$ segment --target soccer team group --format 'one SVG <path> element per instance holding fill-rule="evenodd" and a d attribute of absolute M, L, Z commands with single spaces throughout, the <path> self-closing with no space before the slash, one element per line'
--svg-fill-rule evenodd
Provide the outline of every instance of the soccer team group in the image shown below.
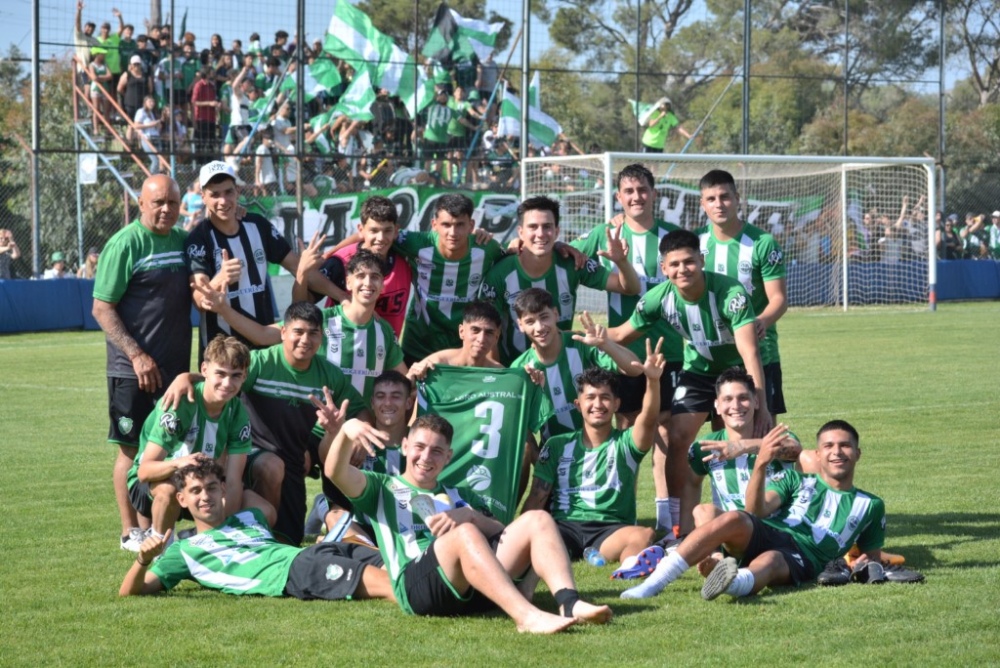
<path fill-rule="evenodd" d="M 784 412 L 776 323 L 787 308 L 783 254 L 771 235 L 739 219 L 740 200 L 731 174 L 716 169 L 699 183 L 708 225 L 695 234 L 655 218 L 654 176 L 639 163 L 618 174 L 616 198 L 624 213 L 570 244 L 561 243 L 559 203 L 543 196 L 523 200 L 517 211 L 517 239 L 506 249 L 474 225 L 472 200 L 453 192 L 437 198 L 431 231 L 403 232 L 391 200 L 373 195 L 363 203 L 358 231 L 326 254 L 322 234 L 295 251 L 266 218 L 240 208 L 236 176 L 226 164 L 212 161 L 199 172 L 207 214 L 189 234 L 176 227 L 181 192 L 167 175 L 151 176 L 142 187 L 139 219 L 118 232 L 106 245 L 94 287 L 94 315 L 106 334 L 110 441 L 118 446 L 113 479 L 122 525 L 121 546 L 138 554 L 119 591 L 124 596 L 167 591 L 186 578 L 222 592 L 317 599 L 386 598 L 413 615 L 456 615 L 500 608 L 525 632 L 554 633 L 578 622 L 605 623 L 613 611 L 580 598 L 570 564 L 577 558 L 620 563 L 612 578 L 644 581 L 621 592 L 622 598 L 650 598 L 695 565 L 704 577 L 703 597 L 752 595 L 765 587 L 813 581 L 847 582 L 852 573 L 880 581 L 898 558 L 884 551 L 884 501 L 853 486 L 860 453 L 858 432 L 843 419 L 824 423 L 811 450 L 773 416 Z M 651 452 L 657 527 L 637 525 L 637 479 L 642 461 Z M 579 330 L 572 331 L 578 285 L 608 292 L 607 327 L 582 313 Z M 276 323 L 267 263 L 281 264 L 295 277 L 292 303 Z M 191 303 L 202 310 L 198 373 L 189 373 Z M 539 579 L 552 591 L 557 610 L 550 614 L 531 602 Z M 323 490 L 307 516 L 306 478 L 321 477 Z M 710 479 L 713 504 L 700 504 L 703 478 Z M 710 418 L 716 431 L 696 441 L 700 427 Z M 173 533 L 180 518 L 193 520 L 195 529 Z M 306 535 L 319 534 L 316 544 L 300 547 Z"/>

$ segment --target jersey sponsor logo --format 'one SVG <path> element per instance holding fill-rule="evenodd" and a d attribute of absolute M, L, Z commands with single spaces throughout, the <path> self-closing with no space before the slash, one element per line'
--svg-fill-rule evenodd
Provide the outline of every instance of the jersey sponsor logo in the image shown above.
<path fill-rule="evenodd" d="M 548 446 L 544 446 L 541 451 L 538 459 L 539 463 L 543 463 L 547 462 L 550 457 L 550 450 Z"/>
<path fill-rule="evenodd" d="M 644 311 L 645 309 L 645 297 L 641 298 L 643 299 L 640 299 L 637 305 L 636 310 L 639 311 Z"/>
<path fill-rule="evenodd" d="M 454 287 L 455 283 L 454 279 L 448 277 L 445 281 L 445 286 L 448 287 Z"/>
<path fill-rule="evenodd" d="M 732 298 L 727 305 L 727 310 L 734 315 L 738 315 L 740 313 L 746 308 L 747 300 L 745 295 L 739 294 Z"/>
<path fill-rule="evenodd" d="M 768 264 L 773 266 L 782 263 L 783 259 L 783 255 L 782 251 L 778 250 L 774 250 L 768 255 L 767 260 Z"/>
<path fill-rule="evenodd" d="M 356 356 L 362 359 L 365 355 L 365 351 L 363 349 L 359 348 L 356 352 Z"/>
<path fill-rule="evenodd" d="M 466 479 L 472 490 L 479 492 L 483 492 L 490 488 L 492 481 L 492 475 L 489 469 L 481 465 L 473 465 L 467 472 Z"/>
<path fill-rule="evenodd" d="M 745 260 L 738 263 L 738 270 L 740 273 L 747 274 L 751 273 L 752 269 L 752 264 L 748 261 Z"/>
<path fill-rule="evenodd" d="M 326 570 L 325 576 L 328 581 L 334 581 L 338 580 L 342 577 L 344 573 L 344 569 L 340 565 L 336 564 L 329 564 Z"/>
<path fill-rule="evenodd" d="M 170 413 L 168 412 L 161 415 L 159 422 L 160 427 L 167 433 L 172 435 L 175 434 L 179 426 L 179 422 L 176 414 Z"/>
<path fill-rule="evenodd" d="M 558 396 L 562 395 L 562 388 L 558 386 L 554 386 L 553 389 L 553 395 Z"/>
<path fill-rule="evenodd" d="M 133 420 L 126 416 L 121 416 L 118 421 L 118 427 L 120 432 L 124 435 L 130 434 L 133 428 L 134 424 Z"/>
<path fill-rule="evenodd" d="M 482 378 L 482 382 L 485 383 L 491 383 L 496 382 L 497 378 L 496 377 L 491 375 L 487 375 Z"/>
<path fill-rule="evenodd" d="M 276 239 L 280 239 L 282 237 L 281 236 L 277 228 L 272 225 L 271 228 L 272 237 Z"/>
<path fill-rule="evenodd" d="M 195 260 L 203 260 L 207 257 L 207 252 L 205 246 L 191 245 L 187 247 L 187 254 L 190 259 Z"/>
<path fill-rule="evenodd" d="M 599 267 L 599 263 L 593 259 L 589 259 L 586 263 L 585 268 L 586 272 L 591 274 L 595 273 Z"/>
<path fill-rule="evenodd" d="M 265 290 L 265 285 L 259 285 L 251 286 L 228 292 L 227 296 L 230 299 L 234 299 L 244 295 L 249 295 L 264 292 Z"/>
<path fill-rule="evenodd" d="M 483 284 L 481 288 L 481 296 L 485 299 L 495 300 L 497 295 L 495 288 L 487 284 Z"/>
<path fill-rule="evenodd" d="M 696 322 L 695 323 L 691 323 L 691 329 L 693 332 L 697 332 L 702 331 L 702 329 L 701 325 Z"/>
<path fill-rule="evenodd" d="M 240 440 L 249 440 L 251 437 L 251 425 L 247 424 L 240 430 L 239 437 Z"/>

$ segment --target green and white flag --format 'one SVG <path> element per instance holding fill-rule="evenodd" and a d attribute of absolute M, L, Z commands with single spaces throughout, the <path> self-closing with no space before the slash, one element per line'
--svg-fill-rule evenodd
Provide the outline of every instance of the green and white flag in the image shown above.
<path fill-rule="evenodd" d="M 463 17 L 443 2 L 437 10 L 432 31 L 424 47 L 422 54 L 450 67 L 454 60 L 471 60 L 473 53 L 481 60 L 485 60 L 493 50 L 498 36 L 504 25 L 503 23 L 490 23 L 486 21 Z"/>
<path fill-rule="evenodd" d="M 369 110 L 377 97 L 374 88 L 372 87 L 368 70 L 362 69 L 357 72 L 352 82 L 347 88 L 334 108 L 353 120 L 364 121 L 372 120 L 373 115 Z"/>
<path fill-rule="evenodd" d="M 656 103 L 644 103 L 629 99 L 633 112 L 637 117 L 638 123 L 645 126 L 653 111 L 657 110 L 658 104 Z"/>
<path fill-rule="evenodd" d="M 540 80 L 538 71 L 535 71 L 530 82 L 528 90 L 528 103 L 530 108 L 540 109 Z"/>
<path fill-rule="evenodd" d="M 372 85 L 385 89 L 391 94 L 398 95 L 413 115 L 432 101 L 433 97 L 425 84 L 425 77 L 412 56 L 396 46 L 392 40 L 373 26 L 368 16 L 345 0 L 337 0 L 324 43 L 324 50 L 332 55 L 349 63 L 358 71 L 368 70 Z"/>
<path fill-rule="evenodd" d="M 529 130 L 529 139 L 532 143 L 550 146 L 562 132 L 560 124 L 554 119 L 543 112 L 538 108 L 529 108 L 528 116 Z M 521 136 L 521 101 L 517 96 L 508 91 L 504 95 L 501 105 L 501 113 L 498 125 L 497 134 L 501 136 Z"/>

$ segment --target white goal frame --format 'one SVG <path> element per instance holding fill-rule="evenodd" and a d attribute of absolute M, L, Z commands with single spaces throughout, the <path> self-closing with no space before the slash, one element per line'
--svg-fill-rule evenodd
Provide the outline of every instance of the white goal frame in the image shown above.
<path fill-rule="evenodd" d="M 927 243 L 927 303 L 930 310 L 936 309 L 936 270 L 935 213 L 937 209 L 936 172 L 934 160 L 930 158 L 915 158 L 749 155 L 704 154 L 696 155 L 609 152 L 609 153 L 560 157 L 529 157 L 520 162 L 521 199 L 538 195 L 551 195 L 559 199 L 587 194 L 592 198 L 597 194 L 602 194 L 605 221 L 610 220 L 615 213 L 616 171 L 630 163 L 641 163 L 651 168 L 659 183 L 675 171 L 699 162 L 703 173 L 713 168 L 726 169 L 732 173 L 740 190 L 742 183 L 765 176 L 758 175 L 769 165 L 792 172 L 798 166 L 814 166 L 817 174 L 837 170 L 840 174 L 840 191 L 839 208 L 842 249 L 848 248 L 848 234 L 850 226 L 848 173 L 891 166 L 907 166 L 921 168 L 926 176 L 925 207 Z M 601 169 L 600 181 L 592 172 L 593 185 L 589 189 L 568 193 L 557 188 L 536 187 L 528 178 L 541 169 L 559 164 L 569 167 L 577 167 L 584 162 L 591 173 L 598 164 Z M 839 304 L 845 311 L 852 305 L 849 300 L 850 258 L 847 252 L 842 252 L 841 265 L 842 281 Z M 744 220 L 747 214 L 747 199 L 742 200 Z M 687 172 L 682 177 L 687 180 L 700 178 Z M 781 178 L 781 174 L 769 174 L 769 178 Z"/>

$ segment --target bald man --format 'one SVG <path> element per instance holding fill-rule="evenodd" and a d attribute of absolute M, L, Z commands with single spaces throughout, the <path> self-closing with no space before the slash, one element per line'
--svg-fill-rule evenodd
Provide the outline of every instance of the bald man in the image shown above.
<path fill-rule="evenodd" d="M 128 497 L 126 476 L 137 451 L 140 432 L 156 401 L 176 375 L 189 369 L 191 352 L 191 296 L 188 271 L 184 257 L 185 232 L 177 227 L 181 197 L 177 182 L 165 175 L 155 175 L 144 181 L 139 202 L 140 217 L 114 235 L 105 246 L 96 276 L 93 294 L 93 315 L 105 333 L 107 344 L 107 379 L 110 425 L 108 441 L 118 448 L 113 474 L 114 488 L 122 525 L 121 548 L 137 553 L 143 539 L 143 529 Z"/>

